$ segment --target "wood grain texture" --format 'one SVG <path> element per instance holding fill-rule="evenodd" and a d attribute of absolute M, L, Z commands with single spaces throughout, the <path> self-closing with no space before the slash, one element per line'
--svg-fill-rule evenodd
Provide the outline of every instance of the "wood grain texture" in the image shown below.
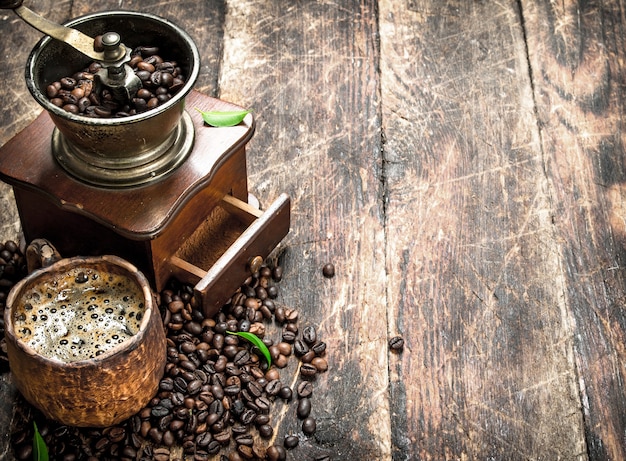
<path fill-rule="evenodd" d="M 319 427 L 314 437 L 304 438 L 289 459 L 310 459 L 327 454 L 335 460 L 509 459 L 626 460 L 625 338 L 626 181 L 623 132 L 626 8 L 622 0 L 589 1 L 335 0 L 285 2 L 277 0 L 146 1 L 81 0 L 70 2 L 40 1 L 32 8 L 59 22 L 86 13 L 114 9 L 140 10 L 163 16 L 186 29 L 198 45 L 203 62 L 196 90 L 254 110 L 257 131 L 247 147 L 248 185 L 265 207 L 285 191 L 292 198 L 291 232 L 273 256 L 285 267 L 278 303 L 299 309 L 302 325 L 315 325 L 328 345 L 330 370 L 316 380 L 313 409 Z M 0 93 L 0 145 L 5 143 L 35 118 L 40 110 L 23 83 L 23 65 L 39 35 L 8 12 L 0 13 L 0 49 L 7 58 L 0 75 L 10 86 Z M 0 423 L 9 422 L 25 408 L 16 404 L 11 378 L 0 376 Z M 281 408 L 272 415 L 276 440 L 299 431 L 299 420 Z M 400 333 L 407 343 L 402 354 L 389 354 L 387 340 Z M 0 226 L 7 236 L 18 229 L 17 215 L 9 213 Z M 326 280 L 320 271 L 325 262 L 335 263 L 337 276 Z M 0 458 L 8 452 L 8 434 L 0 434 Z M 11 195 L 3 195 L 0 210 L 13 207 Z"/>
<path fill-rule="evenodd" d="M 328 344 L 330 370 L 316 382 L 314 405 L 318 428 L 314 439 L 301 444 L 300 457 L 326 452 L 335 459 L 390 459 L 390 419 L 387 385 L 387 347 L 382 187 L 381 140 L 378 95 L 376 1 L 321 2 L 284 2 L 256 0 L 249 2 L 229 2 L 224 30 L 224 60 L 220 82 L 220 97 L 255 110 L 257 129 L 248 149 L 249 186 L 262 202 L 268 202 L 282 192 L 288 193 L 292 200 L 291 233 L 284 242 L 285 251 L 280 259 L 285 268 L 285 276 L 281 284 L 281 302 L 300 310 L 303 324 L 319 325 L 320 334 Z M 285 419 L 277 427 L 278 436 L 298 430 L 297 421 Z M 335 263 L 337 275 L 332 279 L 324 279 L 320 270 L 326 261 Z"/>
<path fill-rule="evenodd" d="M 393 434 L 394 459 L 577 459 L 585 454 L 583 423 L 578 397 L 571 322 L 564 297 L 565 275 L 559 261 L 559 246 L 552 219 L 554 208 L 537 131 L 520 14 L 516 2 L 410 2 L 380 1 L 381 59 L 385 176 L 387 188 L 386 224 L 389 324 L 390 334 L 403 333 L 406 344 L 404 354 L 390 361 L 392 415 L 398 415 Z"/>
<path fill-rule="evenodd" d="M 589 459 L 626 459 L 626 403 L 624 386 L 626 355 L 626 318 L 622 307 L 626 297 L 624 268 L 626 235 L 624 223 L 625 176 L 624 159 L 624 61 L 626 19 L 623 2 L 541 2 L 522 2 L 527 27 L 528 45 L 546 168 L 555 200 L 555 222 L 561 244 L 559 253 L 566 285 L 565 301 L 575 326 L 575 345 Z"/>

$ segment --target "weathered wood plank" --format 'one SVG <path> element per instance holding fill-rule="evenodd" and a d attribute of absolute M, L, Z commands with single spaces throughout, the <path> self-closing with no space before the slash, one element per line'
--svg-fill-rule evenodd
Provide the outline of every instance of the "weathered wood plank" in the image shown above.
<path fill-rule="evenodd" d="M 285 277 L 281 283 L 281 301 L 300 310 L 303 323 L 317 325 L 328 347 L 331 369 L 316 382 L 313 406 L 318 428 L 315 437 L 302 443 L 293 457 L 305 459 L 315 454 L 328 453 L 335 459 L 390 459 L 390 422 L 387 381 L 384 241 L 381 169 L 377 55 L 376 2 L 370 0 L 338 2 L 285 2 L 274 0 L 228 2 L 225 26 L 224 60 L 219 88 L 221 98 L 255 109 L 257 131 L 248 151 L 251 190 L 265 203 L 284 191 L 292 197 L 292 226 L 281 260 L 285 268 Z M 298 421 L 286 417 L 278 426 L 279 440 L 285 433 L 299 432 Z M 335 263 L 337 275 L 332 279 L 323 279 L 321 269 L 325 262 Z"/>
<path fill-rule="evenodd" d="M 584 404 L 585 431 L 590 459 L 626 459 L 626 391 L 624 387 L 626 356 L 626 319 L 623 308 L 625 289 L 626 228 L 624 224 L 626 196 L 626 171 L 624 165 L 624 124 L 626 69 L 624 65 L 626 44 L 624 3 L 619 1 L 597 2 L 545 2 L 523 1 L 523 9 L 526 20 L 529 53 L 547 171 L 557 206 L 554 210 L 566 285 L 566 302 L 575 323 L 575 345 L 581 393 Z"/>
<path fill-rule="evenodd" d="M 3 81 L 0 96 L 0 146 L 5 143 L 36 118 L 42 110 L 29 93 L 23 75 L 28 55 L 42 34 L 27 25 L 10 10 L 0 10 L 0 27 L 2 38 L 0 42 L 0 55 L 4 58 L 0 75 Z M 17 410 L 14 404 L 18 396 L 9 373 L 5 373 L 0 376 L 0 429 L 0 459 L 13 459 L 10 443 L 10 430 Z M 20 234 L 19 218 L 11 189 L 6 183 L 0 183 L 0 241 L 4 242 L 10 239 L 19 240 Z M 41 1 L 31 7 L 54 21 L 64 21 L 70 18 L 70 2 Z"/>
<path fill-rule="evenodd" d="M 436 1 L 404 2 L 384 0 L 380 2 L 381 58 L 385 175 L 388 192 L 386 212 L 389 323 L 390 334 L 403 333 L 406 343 L 404 354 L 390 359 L 392 414 L 396 416 L 393 432 L 394 459 L 578 459 L 584 457 L 585 448 L 573 348 L 572 327 L 564 297 L 566 287 L 552 218 L 554 210 L 539 140 L 520 15 L 515 1 L 493 2 Z"/>

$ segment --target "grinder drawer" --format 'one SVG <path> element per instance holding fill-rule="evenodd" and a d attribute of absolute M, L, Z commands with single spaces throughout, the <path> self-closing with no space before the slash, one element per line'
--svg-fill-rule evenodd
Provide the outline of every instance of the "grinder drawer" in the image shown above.
<path fill-rule="evenodd" d="M 193 284 L 196 295 L 201 299 L 204 315 L 208 318 L 213 316 L 242 284 L 249 275 L 257 270 L 268 255 L 289 232 L 290 220 L 290 198 L 285 194 L 281 194 L 264 212 L 230 195 L 226 195 L 207 218 L 168 260 L 171 273 L 180 280 L 186 283 Z"/>

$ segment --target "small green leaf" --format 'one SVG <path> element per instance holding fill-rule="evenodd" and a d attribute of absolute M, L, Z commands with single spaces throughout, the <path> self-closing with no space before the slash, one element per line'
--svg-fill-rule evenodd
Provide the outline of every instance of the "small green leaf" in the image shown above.
<path fill-rule="evenodd" d="M 33 422 L 34 427 L 33 446 L 33 461 L 49 461 L 48 449 L 45 442 L 42 437 L 38 430 L 37 426 L 35 422 Z"/>
<path fill-rule="evenodd" d="M 195 109 L 200 112 L 205 123 L 211 126 L 218 127 L 228 127 L 238 125 L 250 111 L 248 110 L 226 111 L 203 111 L 197 108 Z"/>
<path fill-rule="evenodd" d="M 228 334 L 239 336 L 245 339 L 251 343 L 261 351 L 267 362 L 269 368 L 271 365 L 271 356 L 269 351 L 267 347 L 258 336 L 248 332 L 235 332 L 227 331 Z"/>

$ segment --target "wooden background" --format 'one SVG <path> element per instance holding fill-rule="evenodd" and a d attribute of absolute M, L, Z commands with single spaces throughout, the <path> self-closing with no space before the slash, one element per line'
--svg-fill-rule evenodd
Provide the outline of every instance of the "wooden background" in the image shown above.
<path fill-rule="evenodd" d="M 227 0 L 221 1 L 49 0 L 24 3 L 53 21 L 63 21 L 85 13 L 114 9 L 140 10 L 164 16 L 183 27 L 197 43 L 203 62 L 196 90 L 255 110 L 257 131 L 248 148 L 249 189 L 265 204 L 286 191 L 292 198 L 292 230 L 280 248 L 286 276 L 280 286 L 281 301 L 300 310 L 304 323 L 317 325 L 329 348 L 330 370 L 317 381 L 313 400 L 318 432 L 288 456 L 305 461 L 326 453 L 336 460 L 431 460 L 626 459 L 626 317 L 624 313 L 626 261 L 626 190 L 623 116 L 626 94 L 626 4 L 620 1 L 468 0 Z M 23 70 L 28 53 L 40 36 L 9 11 L 0 11 L 0 145 L 30 123 L 41 111 L 24 86 Z M 6 373 L 0 377 L 0 428 L 9 427 L 14 413 L 12 379 Z M 6 186 L 0 230 L 5 239 L 17 235 L 19 224 Z M 295 419 L 275 418 L 276 430 L 283 435 L 297 429 Z M 406 342 L 403 354 L 389 353 L 388 338 L 400 334 Z M 7 429 L 0 436 L 0 457 L 11 459 Z M 333 261 L 338 274 L 332 279 L 322 278 L 321 266 Z"/>

